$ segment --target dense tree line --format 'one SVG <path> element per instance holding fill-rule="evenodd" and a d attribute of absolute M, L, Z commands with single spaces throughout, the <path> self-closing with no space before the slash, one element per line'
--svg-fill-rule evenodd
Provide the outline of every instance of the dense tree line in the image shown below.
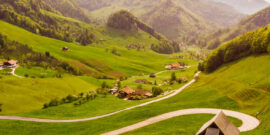
<path fill-rule="evenodd" d="M 67 63 L 59 60 L 50 55 L 50 53 L 48 52 L 44 53 L 44 54 L 36 52 L 33 51 L 29 46 L 13 41 L 8 40 L 6 37 L 0 34 L 0 58 L 5 59 L 15 59 L 19 61 L 20 65 L 25 66 L 37 66 L 45 68 L 49 68 L 60 71 L 61 72 L 63 71 L 71 73 L 77 75 L 81 74 L 81 73 L 77 68 L 73 67 Z"/>
<path fill-rule="evenodd" d="M 166 40 L 162 40 L 159 44 L 153 44 L 151 45 L 151 49 L 156 52 L 164 54 L 171 54 L 176 52 L 180 52 L 180 48 L 178 43 L 176 42 L 172 42 L 171 44 L 171 42 Z"/>
<path fill-rule="evenodd" d="M 60 20 L 50 15 L 45 12 L 50 12 L 62 15 L 59 12 L 43 1 L 39 0 L 18 0 L 10 1 L 4 0 L 0 2 L 0 19 L 18 26 L 23 28 L 34 33 L 53 38 L 69 42 L 76 41 L 84 45 L 92 43 L 95 39 L 95 36 L 86 28 L 81 27 L 79 23 L 66 20 Z"/>
<path fill-rule="evenodd" d="M 228 29 L 228 28 L 225 29 L 221 29 L 209 35 L 202 40 L 207 40 L 207 45 L 208 49 L 213 49 L 217 48 L 220 44 L 215 44 L 218 38 L 222 44 L 223 41 L 224 42 L 231 40 L 235 38 L 240 35 L 244 34 L 249 31 L 255 30 L 259 28 L 263 27 L 269 24 L 270 22 L 270 7 L 268 7 L 252 15 L 247 17 L 240 21 L 240 23 L 236 26 L 232 28 Z"/>
<path fill-rule="evenodd" d="M 231 62 L 250 55 L 259 54 L 270 52 L 270 26 L 266 27 L 264 27 L 259 29 L 255 31 L 249 32 L 244 35 L 234 39 L 226 43 L 225 43 L 211 53 L 209 56 L 203 63 L 199 64 L 199 70 L 207 72 L 211 72 L 218 68 L 220 66 L 225 63 Z"/>

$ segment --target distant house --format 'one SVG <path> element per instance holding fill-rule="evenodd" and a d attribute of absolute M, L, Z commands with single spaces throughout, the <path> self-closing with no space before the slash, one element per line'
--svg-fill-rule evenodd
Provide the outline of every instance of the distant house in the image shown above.
<path fill-rule="evenodd" d="M 134 83 L 147 84 L 152 84 L 152 83 L 145 79 L 139 79 L 134 81 L 136 82 Z"/>
<path fill-rule="evenodd" d="M 157 76 L 153 73 L 151 73 L 149 77 L 154 78 Z"/>
<path fill-rule="evenodd" d="M 69 48 L 65 46 L 65 47 L 62 48 L 63 51 L 68 51 L 69 49 Z"/>
<path fill-rule="evenodd" d="M 214 118 L 209 121 L 204 125 L 202 127 L 198 132 L 196 135 L 239 135 L 240 132 L 238 128 L 234 125 L 230 121 L 223 112 L 221 112 L 214 117 Z"/>
<path fill-rule="evenodd" d="M 6 68 L 12 68 L 16 67 L 18 62 L 15 60 L 7 60 L 9 61 L 5 61 L 3 64 L 3 67 Z"/>
<path fill-rule="evenodd" d="M 139 89 L 135 90 L 135 93 L 134 94 L 139 96 L 143 96 L 147 98 L 152 97 L 153 97 L 153 95 L 150 91 L 146 90 Z"/>
<path fill-rule="evenodd" d="M 164 67 L 168 70 L 171 70 L 184 69 L 186 68 L 183 63 L 182 63 L 176 62 L 178 63 L 174 63 L 166 66 Z"/>

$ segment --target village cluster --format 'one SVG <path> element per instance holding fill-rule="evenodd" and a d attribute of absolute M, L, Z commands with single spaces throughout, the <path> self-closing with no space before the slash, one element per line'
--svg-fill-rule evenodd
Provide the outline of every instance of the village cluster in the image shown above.
<path fill-rule="evenodd" d="M 150 98 L 153 97 L 153 93 L 147 90 L 139 89 L 134 90 L 131 88 L 127 86 L 122 89 L 118 91 L 117 89 L 111 89 L 108 91 L 112 94 L 114 94 L 114 95 L 119 97 L 120 98 L 124 98 L 126 100 L 138 100 L 146 98 Z"/>
<path fill-rule="evenodd" d="M 126 85 L 123 89 L 119 89 L 118 86 L 113 87 L 115 88 L 109 89 L 109 93 L 110 93 L 120 98 L 122 98 L 126 100 L 138 100 L 155 97 L 163 93 L 164 92 L 161 88 L 162 85 L 166 85 L 171 84 L 171 85 L 178 82 L 180 83 L 184 83 L 188 82 L 188 78 L 186 77 L 181 77 L 177 79 L 175 73 L 171 73 L 175 76 L 170 79 L 162 81 L 164 82 L 156 85 L 156 81 L 154 82 L 152 82 L 146 79 L 138 79 L 133 82 L 139 84 L 153 85 L 152 91 L 141 89 L 143 88 L 138 88 L 135 90 L 127 86 Z M 166 70 L 184 70 L 190 67 L 190 66 L 185 65 L 184 63 L 178 62 L 165 66 Z M 148 76 L 151 78 L 155 78 L 156 76 L 156 74 L 152 73 Z"/>

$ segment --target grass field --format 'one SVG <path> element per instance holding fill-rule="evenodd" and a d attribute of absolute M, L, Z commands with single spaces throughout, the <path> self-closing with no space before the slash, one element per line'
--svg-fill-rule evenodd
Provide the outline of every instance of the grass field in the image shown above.
<path fill-rule="evenodd" d="M 69 43 L 37 35 L 15 26 L 2 21 L 0 21 L 0 25 L 1 33 L 9 37 L 8 38 L 30 46 L 36 51 L 44 53 L 47 51 L 53 56 L 62 60 L 68 61 L 74 66 L 86 72 L 99 72 L 115 76 L 122 73 L 129 75 L 137 75 L 142 72 L 150 74 L 151 72 L 155 72 L 163 70 L 164 66 L 177 61 L 177 58 L 167 55 L 158 54 L 148 49 L 139 51 L 135 50 L 129 50 L 123 47 L 129 44 L 137 44 L 135 43 L 145 44 L 145 46 L 149 46 L 153 43 L 160 42 L 155 39 L 148 36 L 150 35 L 143 32 L 133 33 L 129 33 L 126 31 L 115 30 L 106 28 L 102 28 L 108 36 L 104 37 L 104 42 L 92 44 L 97 47 L 87 46 L 81 46 L 73 43 Z M 111 53 L 112 46 L 116 46 L 117 49 L 121 56 L 116 56 Z M 62 47 L 65 46 L 69 47 L 70 51 L 66 52 L 62 51 Z M 108 48 L 108 51 L 105 49 Z"/>
<path fill-rule="evenodd" d="M 18 66 L 20 67 L 16 68 L 15 73 L 16 74 L 20 76 L 26 76 L 31 77 L 43 78 L 56 77 L 54 76 L 58 73 L 57 72 L 51 69 L 46 69 L 39 67 L 24 67 Z"/>
<path fill-rule="evenodd" d="M 93 90 L 97 88 L 98 86 L 94 84 L 88 83 L 85 81 L 76 77 L 57 78 L 35 79 L 30 78 L 26 79 L 22 79 L 13 77 L 4 78 L 0 79 L 0 101 L 3 105 L 2 110 L 3 108 L 3 113 L 15 113 L 28 111 L 33 110 L 41 109 L 43 106 L 43 104 L 48 102 L 52 99 L 57 98 L 62 98 L 70 94 L 78 94 L 81 92 L 88 92 Z"/>
<path fill-rule="evenodd" d="M 264 55 L 262 56 L 252 56 L 224 66 L 211 74 L 201 74 L 200 79 L 192 86 L 176 96 L 166 100 L 146 106 L 127 111 L 108 117 L 96 120 L 85 122 L 59 124 L 55 123 L 38 123 L 2 120 L 1 119 L 0 128 L 0 134 L 33 134 L 37 133 L 42 135 L 55 134 L 99 134 L 127 126 L 157 115 L 181 109 L 192 108 L 207 108 L 205 107 L 228 109 L 243 112 L 255 116 L 259 112 L 258 118 L 262 120 L 262 124 L 256 129 L 252 131 L 240 134 L 242 135 L 252 135 L 256 134 L 261 135 L 268 134 L 270 130 L 269 121 L 269 100 L 270 102 L 269 85 L 270 80 L 269 72 L 270 64 L 268 64 L 270 60 L 270 55 Z M 170 119 L 162 122 L 157 125 L 150 125 L 154 127 L 158 125 L 162 132 L 166 128 L 170 127 L 170 133 L 177 133 L 182 131 L 188 135 L 192 135 L 198 131 L 198 127 L 210 118 L 212 116 L 206 115 L 202 116 L 198 115 L 189 115 L 191 116 L 179 117 L 176 119 Z M 198 122 L 197 118 L 204 119 L 193 127 L 186 127 L 184 132 L 180 126 L 171 126 L 172 121 L 176 123 L 189 119 L 189 123 L 194 123 Z M 145 127 L 143 134 L 157 134 L 159 130 L 152 130 L 152 127 Z M 184 124 L 182 126 L 190 126 Z M 132 132 L 136 133 L 137 131 Z"/>
<path fill-rule="evenodd" d="M 110 95 L 104 96 L 105 95 L 100 95 L 94 100 L 88 102 L 80 106 L 74 107 L 73 103 L 69 104 L 66 104 L 55 107 L 53 107 L 46 109 L 39 109 L 32 111 L 23 113 L 15 114 L 10 114 L 12 115 L 16 115 L 34 117 L 44 118 L 63 119 L 67 119 L 82 118 L 95 116 L 102 115 L 116 111 L 146 102 L 160 97 L 146 99 L 138 101 L 126 101 L 109 94 Z M 82 77 L 77 77 L 95 86 L 100 86 L 100 84 L 104 81 L 105 81 L 109 84 L 115 83 L 115 81 L 113 80 L 98 80 L 90 77 L 84 76 L 80 76 Z M 184 72 L 182 72 L 176 73 L 180 76 L 189 76 L 191 80 L 194 73 L 194 67 L 192 70 L 192 68 Z M 173 88 L 177 89 L 185 84 L 186 83 L 181 83 L 183 84 L 178 84 L 166 86 L 164 87 L 173 87 Z M 128 86 L 132 87 L 133 85 L 135 86 L 133 81 L 130 82 L 128 81 L 127 80 Z M 150 91 L 153 85 L 144 88 L 149 88 Z M 167 77 L 171 76 L 165 76 L 161 74 L 160 76 Z M 123 83 L 123 87 L 125 83 Z M 133 79 L 128 79 L 131 80 Z"/>

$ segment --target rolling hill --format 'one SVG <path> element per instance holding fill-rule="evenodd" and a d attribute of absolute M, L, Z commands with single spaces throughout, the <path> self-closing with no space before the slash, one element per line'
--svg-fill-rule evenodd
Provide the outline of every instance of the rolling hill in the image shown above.
<path fill-rule="evenodd" d="M 268 25 L 270 22 L 270 7 L 269 7 L 260 11 L 241 20 L 237 26 L 231 28 L 221 29 L 207 36 L 204 40 L 207 41 L 207 45 L 208 49 L 214 49 L 220 45 L 222 43 L 230 40 L 238 36 L 250 31 L 255 30 L 264 26 Z"/>
<path fill-rule="evenodd" d="M 148 24 L 153 27 L 156 31 L 161 33 L 170 39 L 175 40 L 187 42 L 195 42 L 194 39 L 196 39 L 198 35 L 203 35 L 212 32 L 216 28 L 220 28 L 234 25 L 244 16 L 231 7 L 225 4 L 212 1 L 185 0 L 148 0 L 144 1 L 136 0 L 125 0 L 117 1 L 112 0 L 108 1 L 103 1 L 94 9 L 85 7 L 87 8 L 93 17 L 100 18 L 108 18 L 112 12 L 122 9 L 128 10 L 140 19 Z M 83 1 L 86 5 L 95 1 Z"/>
<path fill-rule="evenodd" d="M 269 55 L 260 55 L 255 56 L 251 56 L 238 61 L 223 66 L 211 74 L 201 74 L 199 80 L 189 88 L 172 98 L 163 101 L 120 113 L 109 117 L 91 121 L 71 123 L 43 123 L 29 122 L 5 120 L 0 120 L 0 131 L 5 131 L 4 134 L 20 134 L 29 135 L 36 133 L 47 135 L 52 134 L 91 134 L 95 135 L 118 129 L 147 119 L 165 113 L 182 109 L 195 108 L 207 108 L 205 107 L 228 109 L 245 113 L 255 116 L 262 121 L 261 122 L 260 126 L 254 130 L 248 132 L 240 133 L 243 135 L 263 135 L 269 133 L 269 102 L 270 98 L 269 89 L 269 70 L 270 66 L 268 62 L 270 58 Z M 181 116 L 144 127 L 126 134 L 171 134 L 194 135 L 204 123 L 208 121 L 213 115 L 202 114 L 198 115 Z M 51 109 L 55 110 L 60 110 L 69 106 L 67 105 L 54 108 Z M 233 122 L 237 125 L 241 125 L 241 121 L 233 119 Z M 97 108 L 91 108 L 88 110 L 93 110 Z M 171 123 L 176 123 L 173 127 Z M 46 110 L 42 112 L 46 114 Z M 35 112 L 31 115 L 35 116 Z M 13 130 L 15 126 L 17 130 Z M 58 119 L 63 118 L 58 116 Z M 40 115 L 37 112 L 36 115 Z M 28 114 L 27 116 L 32 116 Z"/>

